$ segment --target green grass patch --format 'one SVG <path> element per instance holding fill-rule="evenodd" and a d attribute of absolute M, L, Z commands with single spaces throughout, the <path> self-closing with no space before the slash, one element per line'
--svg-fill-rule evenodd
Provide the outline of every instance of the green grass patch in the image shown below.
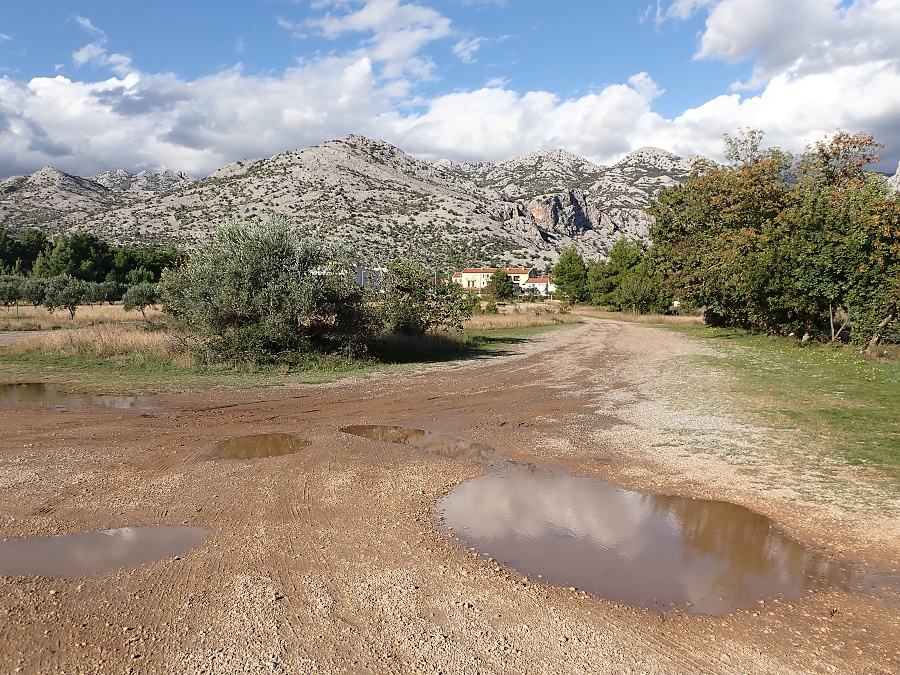
<path fill-rule="evenodd" d="M 842 458 L 849 464 L 877 468 L 900 478 L 900 362 L 870 359 L 849 348 L 815 344 L 803 345 L 794 340 L 724 329 L 679 327 L 673 329 L 699 338 L 713 341 L 728 352 L 729 359 L 715 359 L 714 367 L 731 375 L 728 394 L 740 400 L 740 405 L 762 416 L 775 426 L 798 429 L 808 448 Z"/>

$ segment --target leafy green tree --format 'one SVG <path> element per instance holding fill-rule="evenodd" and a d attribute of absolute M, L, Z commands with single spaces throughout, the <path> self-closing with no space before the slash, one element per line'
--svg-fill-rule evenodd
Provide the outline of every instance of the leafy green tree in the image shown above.
<path fill-rule="evenodd" d="M 42 278 L 26 278 L 21 287 L 21 299 L 26 302 L 30 303 L 36 307 L 42 304 L 46 293 L 47 280 Z"/>
<path fill-rule="evenodd" d="M 809 147 L 793 168 L 779 149 L 760 150 L 761 132 L 746 132 L 738 139 L 728 138 L 731 167 L 698 167 L 684 185 L 662 192 L 649 211 L 658 220 L 651 233 L 650 261 L 682 299 L 706 308 L 707 322 L 758 329 L 774 334 L 834 340 L 842 327 L 852 326 L 852 340 L 862 346 L 876 344 L 898 316 L 900 198 L 889 194 L 882 178 L 865 173 L 864 166 L 877 160 L 877 145 L 870 135 L 841 132 Z"/>
<path fill-rule="evenodd" d="M 109 244 L 89 233 L 77 232 L 57 237 L 51 252 L 41 266 L 41 276 L 49 277 L 65 274 L 87 281 L 103 281 L 112 267 L 112 254 Z"/>
<path fill-rule="evenodd" d="M 147 307 L 152 305 L 157 302 L 158 298 L 157 288 L 156 284 L 143 282 L 129 287 L 122 296 L 122 306 L 125 311 L 139 310 L 144 317 Z"/>
<path fill-rule="evenodd" d="M 70 319 L 74 319 L 78 306 L 84 302 L 85 295 L 88 289 L 86 282 L 67 274 L 62 274 L 47 280 L 44 298 L 42 304 L 51 312 L 60 309 L 67 309 L 70 314 Z"/>
<path fill-rule="evenodd" d="M 90 281 L 85 282 L 85 290 L 83 299 L 83 303 L 89 305 L 102 304 L 106 299 L 106 294 L 104 289 L 100 282 Z"/>
<path fill-rule="evenodd" d="M 499 268 L 491 275 L 485 294 L 499 301 L 510 300 L 514 298 L 518 289 L 517 285 L 512 279 L 505 269 Z"/>
<path fill-rule="evenodd" d="M 383 301 L 379 304 L 385 321 L 385 327 L 388 331 L 410 335 L 418 335 L 437 330 L 454 330 L 461 329 L 463 321 L 472 315 L 472 304 L 469 296 L 458 284 L 441 281 L 434 282 L 422 264 L 416 261 L 404 260 L 389 266 L 383 289 Z"/>
<path fill-rule="evenodd" d="M 16 239 L 16 256 L 18 261 L 20 261 L 20 267 L 24 273 L 30 273 L 34 262 L 41 253 L 48 249 L 50 244 L 46 234 L 43 231 L 36 228 L 25 228 L 17 232 Z"/>
<path fill-rule="evenodd" d="M 628 301 L 623 301 L 619 290 L 623 280 L 636 275 L 638 266 L 644 259 L 644 249 L 641 244 L 622 237 L 610 248 L 607 261 L 592 261 L 587 264 L 587 291 L 592 304 L 611 307 L 617 310 L 629 309 L 637 311 L 633 295 L 630 295 Z M 640 306 L 645 307 L 648 303 L 641 301 Z"/>
<path fill-rule="evenodd" d="M 0 302 L 5 308 L 17 303 L 21 298 L 21 288 L 24 281 L 22 277 L 11 275 L 0 275 Z"/>
<path fill-rule="evenodd" d="M 211 350 L 223 358 L 262 361 L 286 361 L 303 352 L 338 352 L 352 354 L 362 353 L 380 324 L 372 308 L 364 302 L 364 291 L 353 283 L 354 263 L 345 252 L 312 238 L 300 238 L 282 218 L 272 217 L 262 222 L 231 223 L 218 228 L 213 242 L 196 250 L 182 266 L 164 271 L 159 286 L 160 296 L 167 312 L 200 335 Z"/>
<path fill-rule="evenodd" d="M 587 269 L 584 259 L 573 245 L 563 250 L 552 272 L 555 277 L 556 292 L 558 296 L 571 302 L 580 302 L 588 299 L 587 278 Z"/>
<path fill-rule="evenodd" d="M 0 273 L 8 272 L 12 270 L 16 260 L 16 240 L 5 226 L 0 225 Z"/>

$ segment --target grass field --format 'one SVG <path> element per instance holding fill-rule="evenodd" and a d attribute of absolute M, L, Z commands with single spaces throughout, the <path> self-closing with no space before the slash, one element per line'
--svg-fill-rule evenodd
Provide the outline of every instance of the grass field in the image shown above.
<path fill-rule="evenodd" d="M 727 354 L 727 359 L 709 359 L 708 367 L 726 373 L 727 390 L 720 393 L 774 426 L 798 431 L 807 449 L 841 458 L 850 464 L 880 469 L 895 477 L 900 477 L 900 361 L 866 358 L 850 347 L 832 347 L 821 345 L 801 345 L 795 340 L 721 329 L 680 327 L 676 330 L 712 343 Z"/>

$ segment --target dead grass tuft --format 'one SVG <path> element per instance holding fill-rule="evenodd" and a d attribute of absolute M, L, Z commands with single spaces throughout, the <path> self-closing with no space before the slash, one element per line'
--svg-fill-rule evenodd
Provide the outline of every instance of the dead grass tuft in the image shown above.
<path fill-rule="evenodd" d="M 159 309 L 154 307 L 146 308 L 146 318 L 138 311 L 125 312 L 120 303 L 113 305 L 108 304 L 91 306 L 87 305 L 81 306 L 77 309 L 74 320 L 69 318 L 68 310 L 61 310 L 51 313 L 43 307 L 36 307 L 29 305 L 0 309 L 0 330 L 44 330 L 78 328 L 105 324 L 157 322 L 163 322 L 168 316 Z"/>
<path fill-rule="evenodd" d="M 570 311 L 580 316 L 623 321 L 632 323 L 651 324 L 686 325 L 704 325 L 703 316 L 687 315 L 637 314 L 622 312 L 612 312 L 593 307 L 577 306 L 570 308 Z"/>
<path fill-rule="evenodd" d="M 162 331 L 149 331 L 139 324 L 104 324 L 81 328 L 48 331 L 29 336 L 7 347 L 6 352 L 12 354 L 22 354 L 33 351 L 50 352 L 65 356 L 81 355 L 106 358 L 131 354 L 142 354 L 168 358 L 181 352 L 179 338 L 170 332 Z"/>
<path fill-rule="evenodd" d="M 571 314 L 550 313 L 541 309 L 535 310 L 530 309 L 525 311 L 487 315 L 475 315 L 464 323 L 464 328 L 468 330 L 482 330 L 505 329 L 547 326 L 569 323 L 581 323 L 581 318 Z"/>

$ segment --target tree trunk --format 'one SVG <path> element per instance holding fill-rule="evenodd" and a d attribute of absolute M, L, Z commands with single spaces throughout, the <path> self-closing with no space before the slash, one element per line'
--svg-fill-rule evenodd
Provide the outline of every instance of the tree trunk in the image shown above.
<path fill-rule="evenodd" d="M 885 318 L 876 328 L 865 349 L 864 352 L 869 355 L 874 355 L 874 350 L 880 342 L 883 335 L 884 330 L 893 322 L 896 317 L 896 312 L 891 311 Z"/>

